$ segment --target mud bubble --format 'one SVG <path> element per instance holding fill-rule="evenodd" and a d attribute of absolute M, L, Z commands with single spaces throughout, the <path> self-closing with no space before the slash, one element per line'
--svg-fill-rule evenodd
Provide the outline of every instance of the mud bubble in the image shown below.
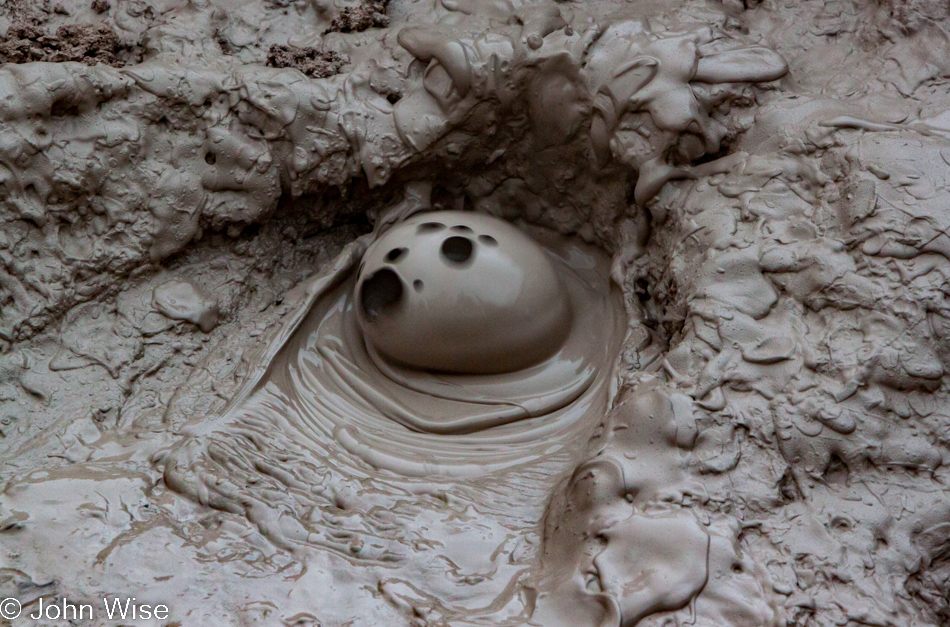
<path fill-rule="evenodd" d="M 380 237 L 364 255 L 356 288 L 359 302 L 357 318 L 375 363 L 381 356 L 408 367 L 461 374 L 493 374 L 511 372 L 543 362 L 562 347 L 571 330 L 573 316 L 569 296 L 552 261 L 539 244 L 513 226 L 489 215 L 449 212 L 412 217 Z"/>
<path fill-rule="evenodd" d="M 257 372 L 220 417 L 197 429 L 219 439 L 242 424 L 274 423 L 312 453 L 314 461 L 333 459 L 333 463 L 367 465 L 406 477 L 472 477 L 533 463 L 569 464 L 577 441 L 585 441 L 607 409 L 615 365 L 627 323 L 620 292 L 610 278 L 610 259 L 601 249 L 538 227 L 518 227 L 487 215 L 457 212 L 428 212 L 402 220 L 387 231 L 354 241 L 333 267 L 313 278 L 305 288 L 310 298 L 297 317 L 287 321 L 255 366 Z M 234 455 L 245 456 L 238 442 L 232 442 Z M 186 491 L 191 478 L 177 483 Z"/>

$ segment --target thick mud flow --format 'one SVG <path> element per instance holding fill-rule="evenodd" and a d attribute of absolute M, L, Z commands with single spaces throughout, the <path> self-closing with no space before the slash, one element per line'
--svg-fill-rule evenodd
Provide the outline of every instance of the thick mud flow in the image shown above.
<path fill-rule="evenodd" d="M 615 384 L 615 364 L 626 328 L 620 290 L 609 280 L 609 259 L 601 251 L 570 238 L 535 230 L 543 244 L 492 218 L 456 212 L 435 212 L 402 222 L 396 243 L 407 244 L 387 251 L 391 261 L 377 269 L 378 244 L 394 245 L 388 233 L 370 246 L 360 262 L 359 274 L 354 261 L 314 279 L 310 309 L 279 335 L 272 359 L 258 367 L 264 373 L 238 394 L 223 418 L 201 421 L 198 431 L 207 431 L 212 424 L 234 433 L 232 446 L 238 459 L 261 451 L 248 451 L 243 425 L 257 425 L 259 449 L 270 435 L 261 425 L 288 426 L 293 431 L 286 435 L 313 450 L 312 466 L 331 463 L 324 458 L 331 448 L 334 464 L 390 470 L 403 477 L 475 477 L 518 466 L 523 472 L 538 463 L 558 459 L 562 465 L 576 457 L 576 441 L 586 441 L 606 411 Z M 377 352 L 376 341 L 389 342 L 409 358 L 433 359 L 444 353 L 445 343 L 471 342 L 473 352 L 481 346 L 489 357 L 499 341 L 503 347 L 520 331 L 511 327 L 523 315 L 524 331 L 534 332 L 533 320 L 551 314 L 552 304 L 534 296 L 548 286 L 539 285 L 530 262 L 543 265 L 560 309 L 552 313 L 556 324 L 547 329 L 554 341 L 541 337 L 542 352 L 523 367 L 524 351 L 505 362 L 486 360 L 485 363 L 502 371 L 484 375 L 477 360 L 457 362 L 474 366 L 475 374 L 420 368 L 395 362 Z M 413 231 L 437 221 L 475 223 L 499 238 L 491 244 L 491 253 L 474 250 L 471 267 L 443 269 L 436 253 L 416 268 L 408 264 L 412 256 L 426 254 L 423 247 L 413 247 L 414 238 L 399 238 L 402 225 Z M 376 287 L 365 275 L 399 270 L 406 278 L 396 278 L 399 298 L 389 308 L 404 308 L 393 326 L 407 325 L 411 342 L 392 341 L 393 327 L 374 330 L 370 303 Z M 475 278 L 472 286 L 442 273 L 484 274 L 486 299 L 477 298 L 481 279 Z M 424 279 L 430 292 L 444 279 L 443 292 L 428 293 L 407 287 Z M 176 486 L 189 481 L 167 469 L 165 479 Z M 391 255 L 391 250 L 400 251 L 405 263 Z M 498 334 L 488 332 L 492 325 L 502 327 Z M 443 243 L 460 236 L 443 234 Z M 185 488 L 191 494 L 199 494 L 194 485 Z M 496 258 L 490 256 L 496 248 L 504 253 Z M 383 308 L 377 316 L 395 315 Z M 354 252 L 363 248 L 362 241 L 354 245 Z"/>
<path fill-rule="evenodd" d="M 935 0 L 820 1 L 282 0 L 7 0 L 0 13 L 0 622 L 22 625 L 68 624 L 634 627 L 824 627 L 852 625 L 941 627 L 950 623 L 950 395 L 950 220 L 950 4 Z M 140 608 L 135 617 L 108 615 L 109 599 Z"/>

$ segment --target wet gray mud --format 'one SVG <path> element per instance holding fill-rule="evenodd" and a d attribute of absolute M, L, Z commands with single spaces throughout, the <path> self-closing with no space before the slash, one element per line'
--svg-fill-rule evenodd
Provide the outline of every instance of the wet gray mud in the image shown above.
<path fill-rule="evenodd" d="M 947 625 L 950 620 L 950 499 L 947 495 L 950 235 L 950 7 L 930 0 L 850 2 L 521 2 L 474 0 L 339 2 L 201 0 L 10 2 L 0 8 L 0 351 L 0 594 L 24 608 L 15 625 L 51 602 L 95 605 L 94 625 L 117 625 L 100 608 L 104 595 L 169 607 L 169 618 L 131 621 L 157 625 L 458 625 L 784 627 Z"/>

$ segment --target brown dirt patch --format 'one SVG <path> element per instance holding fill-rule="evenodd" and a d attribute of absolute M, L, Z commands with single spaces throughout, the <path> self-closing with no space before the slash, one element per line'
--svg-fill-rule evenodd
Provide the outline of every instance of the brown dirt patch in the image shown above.
<path fill-rule="evenodd" d="M 348 7 L 343 9 L 338 17 L 333 20 L 327 32 L 360 32 L 372 27 L 384 27 L 389 25 L 389 17 L 385 14 L 390 0 L 370 0 L 357 7 Z"/>
<path fill-rule="evenodd" d="M 340 73 L 343 66 L 350 61 L 345 55 L 332 51 L 323 51 L 310 47 L 305 48 L 288 45 L 275 45 L 269 49 L 267 60 L 267 66 L 279 68 L 294 68 L 313 78 L 325 78 Z"/>
<path fill-rule="evenodd" d="M 77 61 L 90 65 L 100 63 L 115 66 L 124 66 L 124 62 L 118 55 L 121 45 L 117 35 L 110 25 L 100 23 L 63 25 L 51 36 L 34 20 L 16 21 L 10 26 L 4 39 L 0 44 L 0 62 L 6 63 L 51 62 Z"/>

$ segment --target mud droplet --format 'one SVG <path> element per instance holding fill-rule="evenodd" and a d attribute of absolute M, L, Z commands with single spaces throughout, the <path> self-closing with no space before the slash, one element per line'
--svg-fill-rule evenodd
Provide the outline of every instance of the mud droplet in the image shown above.
<path fill-rule="evenodd" d="M 176 320 L 184 320 L 196 325 L 205 333 L 211 332 L 217 324 L 219 312 L 217 302 L 213 299 L 203 296 L 190 282 L 179 280 L 170 280 L 157 287 L 153 290 L 152 303 L 157 310 L 169 318 Z"/>

